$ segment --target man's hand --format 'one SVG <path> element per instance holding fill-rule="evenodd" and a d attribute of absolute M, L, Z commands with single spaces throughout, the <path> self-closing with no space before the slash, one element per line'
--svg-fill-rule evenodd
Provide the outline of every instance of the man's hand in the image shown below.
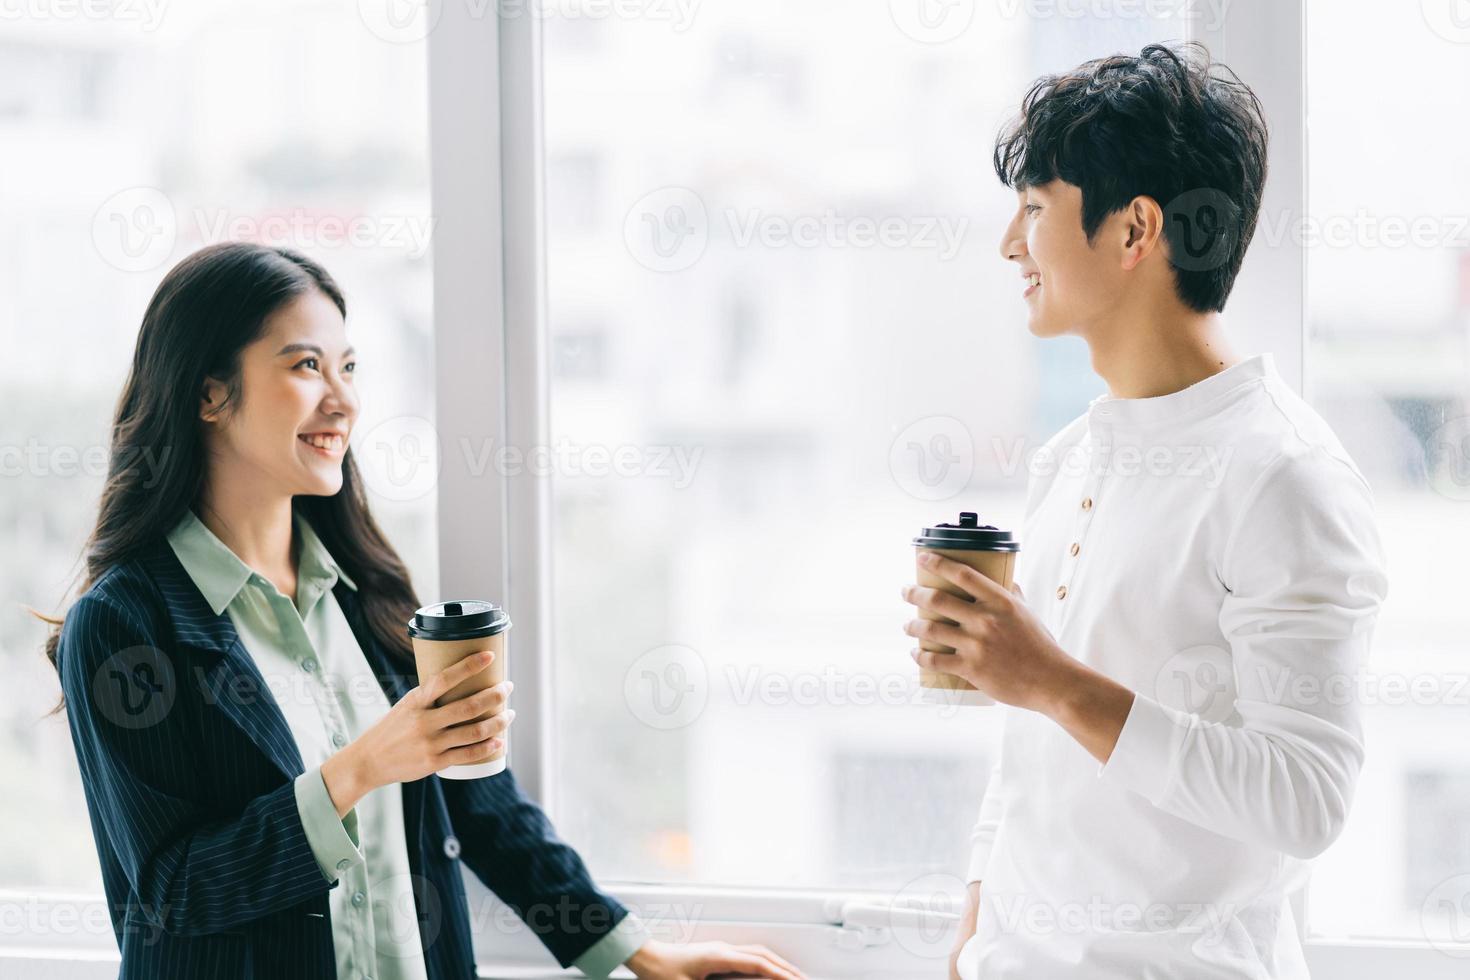
<path fill-rule="evenodd" d="M 1025 603 L 1018 585 L 1008 590 L 969 566 L 930 552 L 917 558 L 928 571 L 964 590 L 969 599 L 916 585 L 904 586 L 903 598 L 958 625 L 922 619 L 909 620 L 904 629 L 909 635 L 954 649 L 955 654 L 914 649 L 910 655 L 925 669 L 957 675 L 1000 702 L 1037 711 L 1050 716 L 1099 761 L 1106 764 L 1133 705 L 1133 691 L 1068 655 Z"/>
<path fill-rule="evenodd" d="M 968 941 L 976 932 L 981 882 L 972 882 L 967 885 L 966 904 L 959 921 L 954 945 L 949 958 L 949 980 L 961 980 L 958 970 L 959 955 Z"/>
<path fill-rule="evenodd" d="M 1026 606 L 1016 585 L 1010 591 L 973 568 L 939 555 L 927 552 L 918 558 L 927 570 L 961 588 L 971 599 L 954 596 L 944 591 L 910 584 L 902 589 L 905 600 L 959 625 L 917 618 L 905 624 L 905 632 L 914 637 L 955 649 L 953 654 L 915 649 L 911 655 L 923 668 L 960 676 L 999 702 L 1046 712 L 1077 662 L 1061 649 L 1045 626 Z"/>
<path fill-rule="evenodd" d="M 641 980 L 703 980 L 716 976 L 763 978 L 771 980 L 805 980 L 805 974 L 763 945 L 734 946 L 721 942 L 706 942 L 680 945 L 649 940 L 628 959 L 626 965 Z"/>

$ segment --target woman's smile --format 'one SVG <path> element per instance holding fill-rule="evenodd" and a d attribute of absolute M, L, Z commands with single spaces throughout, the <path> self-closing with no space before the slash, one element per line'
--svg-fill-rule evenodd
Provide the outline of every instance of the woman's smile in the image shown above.
<path fill-rule="evenodd" d="M 345 451 L 347 441 L 345 433 L 335 432 L 300 433 L 296 438 L 315 454 L 329 458 L 340 457 Z"/>

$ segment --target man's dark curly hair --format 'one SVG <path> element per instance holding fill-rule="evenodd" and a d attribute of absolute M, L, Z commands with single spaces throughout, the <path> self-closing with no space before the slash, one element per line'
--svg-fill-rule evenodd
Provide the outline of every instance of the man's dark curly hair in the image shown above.
<path fill-rule="evenodd" d="M 1184 303 L 1198 312 L 1222 311 L 1255 229 L 1267 172 L 1268 127 L 1258 98 L 1228 67 L 1212 62 L 1201 44 L 1170 46 L 1150 44 L 1135 56 L 1117 55 L 1089 61 L 1068 72 L 1039 78 L 1025 96 L 1019 116 L 1005 127 L 996 142 L 993 163 L 1002 183 L 1019 190 L 1059 178 L 1082 189 L 1082 226 L 1090 244 L 1105 218 L 1141 195 L 1153 198 L 1165 212 L 1164 232 L 1179 294 Z"/>

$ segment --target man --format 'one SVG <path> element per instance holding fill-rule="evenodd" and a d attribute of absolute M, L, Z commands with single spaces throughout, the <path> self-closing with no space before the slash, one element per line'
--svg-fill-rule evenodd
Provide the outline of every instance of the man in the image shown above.
<path fill-rule="evenodd" d="M 1136 57 L 1108 57 L 1038 81 L 997 143 L 994 166 L 1019 201 L 1000 248 L 1021 269 L 1032 335 L 1081 335 L 1108 390 L 1040 450 L 1032 468 L 1013 592 L 943 557 L 932 568 L 970 593 L 973 603 L 911 585 L 904 598 L 958 625 L 914 619 L 905 631 L 956 649 L 954 654 L 913 653 L 922 666 L 957 674 L 1006 705 L 1002 745 L 973 836 L 969 899 L 950 966 L 960 978 L 1274 978 L 1308 978 L 1288 897 L 1343 826 L 1364 755 L 1359 706 L 1343 695 L 1363 661 L 1387 585 L 1370 488 L 1329 427 L 1278 376 L 1270 353 L 1241 358 L 1231 348 L 1220 317 L 1254 230 L 1266 174 L 1267 126 L 1255 95 L 1198 49 L 1148 46 Z"/>

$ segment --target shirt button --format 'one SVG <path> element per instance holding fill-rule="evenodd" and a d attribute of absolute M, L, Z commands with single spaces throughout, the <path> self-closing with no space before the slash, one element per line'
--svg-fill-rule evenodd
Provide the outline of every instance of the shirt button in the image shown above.
<path fill-rule="evenodd" d="M 1058 587 L 1056 595 L 1059 600 L 1065 599 L 1067 593 L 1067 589 L 1065 585 Z"/>
<path fill-rule="evenodd" d="M 460 855 L 461 847 L 457 837 L 451 834 L 444 839 L 443 849 L 446 856 L 451 859 L 455 859 Z"/>
<path fill-rule="evenodd" d="M 1086 497 L 1081 501 L 1081 506 L 1084 511 L 1087 511 L 1091 509 L 1093 505 L 1093 501 L 1091 497 Z"/>
<path fill-rule="evenodd" d="M 365 902 L 365 896 L 363 892 L 359 891 L 354 893 L 351 899 L 352 905 L 359 907 Z"/>
<path fill-rule="evenodd" d="M 1079 543 L 1075 542 L 1070 545 L 1069 552 L 1071 556 L 1077 556 L 1080 550 L 1080 547 Z"/>
<path fill-rule="evenodd" d="M 351 861 L 347 859 L 343 859 L 338 861 L 336 866 L 339 871 L 346 871 L 351 865 Z"/>
<path fill-rule="evenodd" d="M 337 748 L 341 748 L 345 745 L 347 741 L 344 735 L 339 732 L 332 734 L 332 742 Z"/>
<path fill-rule="evenodd" d="M 308 672 L 314 672 L 317 667 L 317 661 L 313 658 L 309 657 L 302 661 L 301 665 L 302 669 Z"/>

